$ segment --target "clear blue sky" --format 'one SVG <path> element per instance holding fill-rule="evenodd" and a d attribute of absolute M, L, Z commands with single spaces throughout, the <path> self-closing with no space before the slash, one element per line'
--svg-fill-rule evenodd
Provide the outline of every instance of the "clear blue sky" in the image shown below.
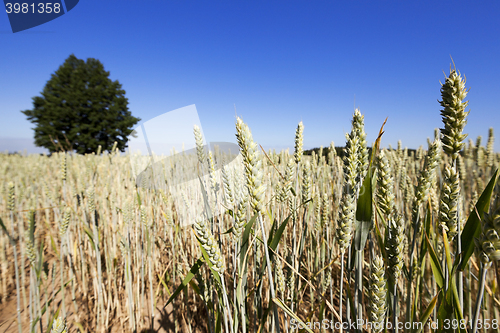
<path fill-rule="evenodd" d="M 57 19 L 24 32 L 12 34 L 6 13 L 0 15 L 0 150 L 17 150 L 20 145 L 32 151 L 33 126 L 20 111 L 31 108 L 33 96 L 39 95 L 45 83 L 71 53 L 80 59 L 97 58 L 102 62 L 113 80 L 119 80 L 126 92 L 132 114 L 146 121 L 168 111 L 195 104 L 207 140 L 234 142 L 235 104 L 237 112 L 250 127 L 255 140 L 267 148 L 293 147 L 294 133 L 299 120 L 304 122 L 304 148 L 328 146 L 331 140 L 339 146 L 344 144 L 355 102 L 365 116 L 365 124 L 369 143 L 374 140 L 384 119 L 389 117 L 382 144 L 395 146 L 399 138 L 410 149 L 426 144 L 426 137 L 432 137 L 434 128 L 441 127 L 440 106 L 440 81 L 444 81 L 444 71 L 448 74 L 452 56 L 459 70 L 467 76 L 471 112 L 465 130 L 474 141 L 479 134 L 486 138 L 489 127 L 495 127 L 500 138 L 499 94 L 500 84 L 500 1 L 433 1 L 233 0 L 228 1 L 158 0 L 82 0 L 73 10 Z M 500 139 L 494 149 L 500 152 Z"/>

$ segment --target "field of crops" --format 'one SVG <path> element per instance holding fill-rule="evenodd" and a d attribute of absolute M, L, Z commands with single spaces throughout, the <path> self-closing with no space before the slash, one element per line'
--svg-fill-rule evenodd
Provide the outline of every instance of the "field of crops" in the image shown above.
<path fill-rule="evenodd" d="M 373 332 L 468 331 L 500 331 L 500 271 L 496 261 L 500 258 L 500 191 L 497 183 L 500 155 L 493 150 L 493 128 L 486 140 L 466 138 L 467 94 L 463 77 L 453 69 L 439 92 L 443 122 L 426 146 L 410 151 L 401 147 L 380 150 L 384 129 L 375 143 L 366 143 L 363 114 L 356 109 L 341 157 L 332 145 L 306 156 L 303 152 L 303 123 L 299 123 L 295 133 L 295 152 L 264 152 L 242 119 L 237 118 L 235 132 L 241 154 L 236 158 L 219 150 L 204 150 L 199 127 L 193 130 L 199 147 L 194 155 L 181 154 L 157 162 L 151 177 L 137 177 L 137 158 L 114 151 L 83 156 L 66 152 L 43 156 L 0 155 L 1 184 L 0 209 L 0 332 L 271 332 L 326 331 Z M 197 173 L 193 180 L 169 186 L 164 173 L 190 169 Z M 347 324 L 363 320 L 363 327 Z"/>

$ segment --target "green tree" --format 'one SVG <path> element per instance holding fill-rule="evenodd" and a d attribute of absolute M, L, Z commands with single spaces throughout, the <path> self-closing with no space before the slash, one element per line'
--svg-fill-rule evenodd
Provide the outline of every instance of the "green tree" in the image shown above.
<path fill-rule="evenodd" d="M 125 151 L 128 136 L 133 132 L 132 127 L 141 119 L 133 117 L 127 106 L 128 100 L 120 83 L 109 78 L 109 74 L 99 60 L 88 57 L 87 61 L 76 58 L 72 53 L 52 76 L 45 86 L 40 96 L 33 97 L 33 109 L 22 111 L 32 123 L 36 124 L 34 136 L 36 146 L 47 148 L 51 153 L 63 149 L 67 151 L 75 151 L 80 154 L 95 152 L 100 144 L 103 150 L 111 150 L 115 140 L 120 151 Z"/>

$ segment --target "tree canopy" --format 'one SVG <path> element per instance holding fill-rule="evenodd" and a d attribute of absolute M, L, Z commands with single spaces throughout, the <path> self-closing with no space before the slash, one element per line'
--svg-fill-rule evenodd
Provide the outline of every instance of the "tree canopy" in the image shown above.
<path fill-rule="evenodd" d="M 36 124 L 34 131 L 35 145 L 46 148 L 51 152 L 62 150 L 69 151 L 75 151 L 80 154 L 95 152 L 100 144 L 103 150 L 111 150 L 115 140 L 120 151 L 125 151 L 128 136 L 133 132 L 132 127 L 139 122 L 140 118 L 133 117 L 127 106 L 128 102 L 121 84 L 117 81 L 112 81 L 109 77 L 109 72 L 105 71 L 103 64 L 98 59 L 88 58 L 86 62 L 75 57 L 72 53 L 51 77 L 46 84 L 40 96 L 33 97 L 33 109 L 22 111 L 32 123 Z"/>

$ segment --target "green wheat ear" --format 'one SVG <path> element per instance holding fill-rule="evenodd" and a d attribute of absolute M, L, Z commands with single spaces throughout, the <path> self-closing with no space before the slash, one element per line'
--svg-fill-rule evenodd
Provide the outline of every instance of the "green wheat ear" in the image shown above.
<path fill-rule="evenodd" d="M 66 153 L 63 153 L 63 156 L 60 163 L 60 168 L 61 178 L 64 182 L 67 178 L 67 162 Z"/>
<path fill-rule="evenodd" d="M 29 230 L 26 230 L 25 235 L 25 240 L 26 254 L 29 260 L 30 264 L 34 267 L 36 262 L 36 253 L 34 241 L 32 241 L 31 236 Z"/>
<path fill-rule="evenodd" d="M 213 269 L 221 274 L 224 270 L 222 255 L 220 249 L 213 235 L 207 222 L 203 219 L 199 219 L 193 225 L 199 240 L 202 246 L 206 250 Z"/>
<path fill-rule="evenodd" d="M 233 233 L 236 239 L 240 238 L 242 233 L 245 226 L 246 220 L 247 200 L 247 196 L 242 196 L 241 200 L 237 203 L 237 208 L 234 217 Z"/>
<path fill-rule="evenodd" d="M 295 141 L 295 150 L 294 155 L 295 163 L 297 163 L 297 164 L 301 161 L 303 153 L 303 131 L 304 127 L 302 121 L 301 121 L 298 125 L 296 132 Z"/>
<path fill-rule="evenodd" d="M 368 153 L 366 138 L 366 134 L 364 130 L 364 115 L 362 115 L 359 109 L 356 109 L 353 117 L 352 126 L 352 130 L 356 133 L 356 137 L 359 139 L 358 156 L 358 164 L 357 168 L 358 176 L 358 181 L 362 182 L 361 181 L 364 177 L 366 173 L 368 166 L 368 162 L 369 158 Z"/>
<path fill-rule="evenodd" d="M 360 146 L 359 139 L 356 135 L 355 131 L 352 131 L 350 134 L 346 133 L 346 141 L 344 161 L 344 170 L 345 184 L 349 189 L 352 193 L 356 186 L 358 179 L 359 173 L 358 175 L 359 163 L 360 160 L 359 156 Z"/>
<path fill-rule="evenodd" d="M 205 154 L 203 142 L 203 138 L 201 133 L 201 129 L 196 125 L 194 125 L 194 134 L 195 138 L 198 160 L 202 166 L 205 160 Z"/>
<path fill-rule="evenodd" d="M 378 203 L 381 209 L 384 213 L 386 217 L 389 217 L 395 209 L 394 181 L 392 175 L 392 171 L 384 150 L 381 150 L 379 155 L 377 156 L 378 172 L 378 177 L 377 181 L 378 185 L 378 189 L 376 193 Z"/>
<path fill-rule="evenodd" d="M 445 126 L 440 130 L 443 135 L 442 141 L 443 145 L 443 150 L 452 157 L 453 161 L 457 158 L 460 151 L 464 146 L 463 140 L 467 137 L 467 134 L 462 134 L 464 128 L 467 122 L 466 118 L 469 112 L 464 111 L 468 104 L 468 101 L 463 102 L 467 95 L 467 91 L 465 87 L 466 79 L 454 70 L 453 69 L 447 78 L 441 89 L 442 101 L 439 102 L 443 108 L 441 111 L 442 120 Z"/>
<path fill-rule="evenodd" d="M 224 167 L 225 163 L 224 159 L 223 159 L 221 171 L 222 171 L 222 177 L 224 192 L 224 198 L 227 206 L 229 207 L 233 207 L 235 203 L 234 192 L 233 194 L 231 174 L 228 171 L 226 166 L 225 165 Z"/>
<path fill-rule="evenodd" d="M 457 172 L 454 168 L 447 166 L 444 172 L 444 181 L 441 195 L 439 219 L 440 221 L 440 225 L 447 233 L 450 239 L 454 238 L 458 233 L 458 217 L 457 213 L 458 209 L 458 202 L 460 194 L 460 180 Z"/>
<path fill-rule="evenodd" d="M 482 222 L 482 232 L 480 238 L 476 238 L 475 241 L 477 254 L 482 262 L 486 265 L 487 269 L 492 263 L 494 261 L 500 260 L 500 204 L 495 210 L 489 213 L 485 213 Z"/>
<path fill-rule="evenodd" d="M 418 229 L 420 234 L 420 229 L 421 225 L 418 221 L 417 218 L 420 205 L 427 201 L 430 191 L 432 185 L 435 178 L 435 171 L 439 164 L 441 144 L 442 144 L 439 139 L 435 139 L 435 141 L 430 145 L 421 175 L 420 175 L 416 191 L 413 202 L 412 215 L 412 221 L 417 224 Z"/>
<path fill-rule="evenodd" d="M 306 161 L 303 169 L 302 172 L 303 177 L 302 178 L 302 202 L 306 202 L 310 198 L 311 190 L 311 180 L 310 169 L 310 165 L 309 161 Z"/>
<path fill-rule="evenodd" d="M 249 190 L 251 200 L 250 201 L 251 206 L 256 213 L 262 211 L 263 207 L 263 203 L 266 187 L 263 183 L 263 163 L 260 157 L 257 143 L 254 142 L 250 129 L 240 118 L 237 118 L 236 128 L 237 132 L 236 136 L 243 158 L 245 169 L 248 190 Z"/>
<path fill-rule="evenodd" d="M 404 235 L 405 237 L 404 228 L 404 224 L 403 220 L 401 216 L 398 216 L 390 222 L 389 230 L 386 245 L 389 275 L 396 284 L 401 275 L 403 266 Z"/>
<path fill-rule="evenodd" d="M 369 316 L 373 326 L 373 333 L 380 333 L 383 329 L 383 324 L 385 319 L 386 309 L 387 289 L 385 277 L 384 264 L 383 260 L 380 256 L 376 256 L 371 263 L 371 269 L 369 289 L 369 310 L 370 308 Z"/>
<path fill-rule="evenodd" d="M 276 257 L 275 260 L 275 266 L 277 278 L 277 292 L 284 296 L 285 293 L 286 283 L 285 274 L 284 276 L 283 266 L 280 259 Z"/>
<path fill-rule="evenodd" d="M 66 233 L 69 226 L 70 215 L 71 213 L 71 208 L 67 207 L 66 207 L 63 218 L 60 225 L 59 230 L 59 232 L 60 236 L 64 236 Z"/>
<path fill-rule="evenodd" d="M 486 162 L 487 166 L 491 168 L 492 167 L 494 166 L 495 153 L 494 152 L 494 132 L 493 128 L 490 128 L 489 131 L 488 139 L 486 149 Z"/>
<path fill-rule="evenodd" d="M 9 182 L 7 186 L 8 188 L 8 197 L 7 206 L 9 211 L 13 211 L 14 210 L 15 202 L 15 188 L 13 182 Z"/>
<path fill-rule="evenodd" d="M 88 198 L 88 206 L 90 211 L 93 212 L 95 209 L 95 192 L 93 188 L 91 187 L 90 186 L 87 190 Z"/>
<path fill-rule="evenodd" d="M 316 194 L 314 198 L 315 207 L 314 208 L 315 218 L 315 222 L 314 226 L 316 231 L 320 231 L 322 226 L 321 221 L 321 207 L 322 203 L 321 196 L 318 194 Z"/>
<path fill-rule="evenodd" d="M 355 209 L 354 196 L 344 191 L 341 201 L 338 219 L 339 223 L 337 230 L 337 237 L 339 245 L 339 252 L 344 253 L 350 243 L 352 237 L 353 229 L 353 225 Z"/>

